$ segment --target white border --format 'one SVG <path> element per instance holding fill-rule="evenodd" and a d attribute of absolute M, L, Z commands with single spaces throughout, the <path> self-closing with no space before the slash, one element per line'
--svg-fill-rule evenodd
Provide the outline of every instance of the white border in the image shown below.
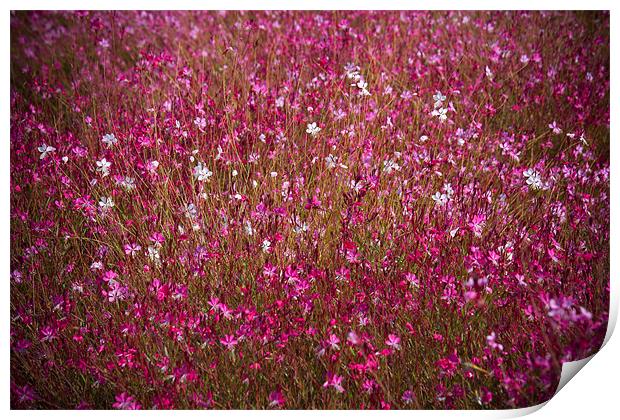
<path fill-rule="evenodd" d="M 611 176 L 611 197 L 616 199 L 616 206 L 612 198 L 610 247 L 611 251 L 611 298 L 610 319 L 604 348 L 590 360 L 591 367 L 579 374 L 579 380 L 572 381 L 546 404 L 524 409 L 497 411 L 395 411 L 391 412 L 361 411 L 350 412 L 346 411 L 251 411 L 177 411 L 173 414 L 182 418 L 201 416 L 212 418 L 233 418 L 250 416 L 256 418 L 287 418 L 293 414 L 301 420 L 318 415 L 325 418 L 335 418 L 349 413 L 359 419 L 373 419 L 380 416 L 408 419 L 412 416 L 420 418 L 505 418 L 516 417 L 534 412 L 532 418 L 582 418 L 586 416 L 597 418 L 608 418 L 610 412 L 617 411 L 617 379 L 620 372 L 619 366 L 620 344 L 617 338 L 609 339 L 616 323 L 619 298 L 618 283 L 614 275 L 620 272 L 618 214 L 617 210 L 618 178 Z M 61 9 L 113 9 L 122 10 L 141 9 L 148 10 L 223 9 L 236 10 L 259 9 L 326 10 L 339 9 L 360 10 L 375 9 L 390 10 L 409 9 L 413 6 L 421 6 L 429 10 L 477 10 L 520 10 L 524 9 L 563 10 L 611 10 L 611 80 L 617 79 L 618 57 L 614 50 L 618 40 L 617 20 L 614 1 L 591 0 L 586 2 L 570 0 L 541 2 L 528 0 L 499 2 L 490 0 L 469 1 L 465 4 L 453 1 L 437 0 L 432 2 L 347 0 L 340 1 L 318 0 L 307 2 L 274 0 L 256 1 L 229 0 L 225 3 L 209 1 L 176 0 L 168 2 L 155 0 L 109 0 L 92 4 L 76 0 L 50 1 L 38 0 L 6 1 L 5 11 L 0 17 L 3 27 L 1 48 L 3 57 L 10 57 L 10 10 Z M 8 60 L 1 70 L 4 82 L 3 93 L 1 101 L 4 153 L 0 153 L 0 187 L 2 191 L 0 202 L 0 236 L 2 243 L 0 261 L 4 275 L 1 282 L 0 311 L 4 316 L 0 329 L 0 340 L 3 358 L 0 362 L 0 397 L 2 412 L 9 412 L 10 418 L 43 418 L 48 419 L 71 417 L 107 418 L 112 413 L 104 411 L 79 412 L 75 411 L 10 411 L 9 311 L 10 303 L 9 270 L 10 264 L 9 183 L 10 69 Z M 611 123 L 611 173 L 615 173 L 616 159 L 620 157 L 615 142 L 618 138 L 618 124 Z M 148 411 L 139 413 L 113 412 L 114 416 L 159 417 L 167 417 L 173 413 Z M 617 91 L 612 84 L 611 104 L 612 116 L 619 108 Z M 544 410 L 536 411 L 545 406 Z"/>

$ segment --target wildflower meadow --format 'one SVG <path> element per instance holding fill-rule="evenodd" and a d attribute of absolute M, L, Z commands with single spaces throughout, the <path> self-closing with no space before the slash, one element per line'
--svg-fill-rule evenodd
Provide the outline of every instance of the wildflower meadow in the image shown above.
<path fill-rule="evenodd" d="M 609 302 L 610 136 L 609 12 L 229 11 L 154 11 L 28 12 L 11 12 L 10 97 L 10 407 L 24 409 L 500 409 L 534 406 L 549 399 L 556 390 L 563 362 L 589 357 L 600 348 L 607 328 Z"/>

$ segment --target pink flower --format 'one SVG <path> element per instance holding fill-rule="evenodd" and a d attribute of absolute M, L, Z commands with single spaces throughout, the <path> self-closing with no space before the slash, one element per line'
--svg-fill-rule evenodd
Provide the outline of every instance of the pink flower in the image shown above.
<path fill-rule="evenodd" d="M 489 347 L 499 350 L 500 352 L 503 351 L 503 345 L 496 343 L 496 336 L 495 332 L 491 332 L 491 334 L 490 335 L 486 337 L 487 343 Z"/>
<path fill-rule="evenodd" d="M 125 392 L 117 395 L 116 398 L 116 402 L 112 406 L 113 408 L 125 410 L 139 410 L 143 407 L 137 402 L 133 396 L 131 396 Z"/>
<path fill-rule="evenodd" d="M 324 382 L 323 387 L 325 388 L 329 387 L 333 387 L 339 393 L 340 393 L 344 392 L 344 388 L 342 387 L 342 383 L 343 377 L 341 376 L 336 375 L 328 371 L 327 376 L 327 380 Z"/>
<path fill-rule="evenodd" d="M 486 216 L 482 214 L 477 214 L 479 215 L 474 216 L 471 222 L 468 223 L 468 225 L 471 230 L 475 235 L 475 236 L 480 237 L 482 234 L 486 219 Z"/>
<path fill-rule="evenodd" d="M 553 129 L 552 130 L 554 134 L 558 134 L 562 133 L 562 132 L 561 128 L 559 128 L 556 122 L 557 121 L 553 121 L 552 123 L 547 126 L 551 129 Z"/>
<path fill-rule="evenodd" d="M 165 238 L 162 234 L 158 232 L 154 232 L 150 237 L 149 239 L 156 245 L 160 246 L 164 243 L 165 239 Z"/>
<path fill-rule="evenodd" d="M 141 246 L 135 243 L 130 243 L 132 244 L 125 244 L 124 246 L 124 250 L 126 255 L 134 256 L 142 249 Z"/>
<path fill-rule="evenodd" d="M 365 393 L 366 392 L 367 394 L 371 394 L 375 388 L 376 387 L 376 383 L 374 380 L 370 379 L 367 379 L 362 383 L 362 387 Z"/>
<path fill-rule="evenodd" d="M 338 350 L 340 348 L 338 344 L 340 343 L 340 339 L 334 334 L 330 334 L 329 338 L 327 339 L 327 343 L 329 347 L 334 350 Z"/>
<path fill-rule="evenodd" d="M 347 340 L 350 344 L 354 346 L 359 345 L 363 342 L 362 341 L 358 335 L 353 331 L 350 331 L 348 334 Z"/>
<path fill-rule="evenodd" d="M 401 339 L 397 336 L 394 334 L 389 334 L 387 340 L 386 338 L 385 344 L 397 350 L 400 349 L 400 343 Z"/>
<path fill-rule="evenodd" d="M 271 392 L 269 396 L 270 403 L 270 407 L 276 406 L 279 407 L 283 406 L 285 403 L 285 399 L 281 391 L 280 390 L 276 390 L 276 391 Z"/>
<path fill-rule="evenodd" d="M 409 404 L 413 402 L 415 397 L 413 391 L 409 390 L 405 390 L 402 396 L 402 399 L 405 404 Z"/>
<path fill-rule="evenodd" d="M 320 208 L 320 207 L 322 203 L 321 202 L 316 195 L 313 195 L 312 198 L 308 198 L 305 208 L 309 210 L 310 209 L 315 209 Z"/>
<path fill-rule="evenodd" d="M 223 344 L 228 350 L 233 351 L 235 346 L 239 343 L 238 342 L 233 335 L 225 335 L 223 339 L 220 340 L 221 344 Z"/>
<path fill-rule="evenodd" d="M 118 274 L 113 271 L 109 270 L 111 271 L 106 271 L 103 275 L 103 276 L 102 280 L 107 283 L 111 282 L 109 281 L 114 281 L 118 276 Z"/>

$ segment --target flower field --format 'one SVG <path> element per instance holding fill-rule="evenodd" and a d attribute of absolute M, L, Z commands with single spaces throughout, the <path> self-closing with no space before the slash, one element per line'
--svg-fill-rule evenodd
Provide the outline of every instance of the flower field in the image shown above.
<path fill-rule="evenodd" d="M 15 12 L 11 13 L 10 215 L 11 237 L 10 311 L 11 407 L 32 409 L 498 409 L 526 407 L 548 400 L 556 390 L 562 363 L 591 355 L 599 349 L 606 333 L 609 301 L 610 150 L 609 13 L 599 12 L 125 12 Z"/>

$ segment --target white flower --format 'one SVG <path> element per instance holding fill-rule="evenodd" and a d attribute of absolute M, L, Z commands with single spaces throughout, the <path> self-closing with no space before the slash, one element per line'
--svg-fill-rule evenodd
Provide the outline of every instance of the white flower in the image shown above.
<path fill-rule="evenodd" d="M 102 197 L 99 202 L 99 206 L 101 207 L 103 211 L 105 211 L 115 206 L 113 199 L 110 197 Z"/>
<path fill-rule="evenodd" d="M 247 235 L 252 236 L 256 231 L 252 226 L 251 222 L 248 219 L 244 224 L 244 229 Z"/>
<path fill-rule="evenodd" d="M 299 233 L 307 232 L 309 228 L 309 226 L 304 222 L 303 222 L 297 215 L 293 221 L 294 225 L 293 230 L 296 234 L 301 234 Z"/>
<path fill-rule="evenodd" d="M 367 88 L 368 87 L 368 83 L 366 82 L 362 79 L 363 80 L 358 81 L 356 85 L 360 90 L 359 95 L 362 96 L 368 96 L 371 94 L 370 93 Z"/>
<path fill-rule="evenodd" d="M 348 62 L 344 67 L 345 72 L 350 73 L 360 69 L 359 68 L 359 67 L 352 63 Z"/>
<path fill-rule="evenodd" d="M 147 253 L 148 256 L 152 261 L 159 262 L 160 258 L 160 256 L 158 248 L 154 246 L 148 246 Z"/>
<path fill-rule="evenodd" d="M 441 122 L 444 122 L 447 118 L 447 114 L 448 110 L 449 109 L 441 107 L 443 108 L 436 109 L 432 111 L 431 115 L 433 116 L 437 116 Z"/>
<path fill-rule="evenodd" d="M 446 99 L 446 96 L 444 95 L 439 91 L 437 91 L 435 95 L 433 95 L 434 104 L 434 108 L 436 109 L 442 107 L 443 101 L 447 100 Z"/>
<path fill-rule="evenodd" d="M 325 158 L 326 165 L 328 169 L 333 169 L 337 167 L 337 159 L 339 159 L 331 154 L 329 156 Z"/>
<path fill-rule="evenodd" d="M 194 168 L 194 177 L 199 181 L 207 180 L 214 174 L 201 162 L 199 162 Z"/>
<path fill-rule="evenodd" d="M 539 173 L 533 169 L 530 168 L 523 172 L 524 177 L 526 177 L 526 184 L 532 189 L 537 190 L 542 188 L 543 186 L 540 173 Z"/>
<path fill-rule="evenodd" d="M 110 170 L 111 162 L 109 162 L 104 158 L 103 157 L 100 161 L 96 161 L 97 169 L 98 172 L 101 172 L 103 177 L 108 176 L 110 172 Z"/>
<path fill-rule="evenodd" d="M 490 79 L 491 80 L 493 79 L 494 75 L 490 68 L 487 66 L 486 65 L 485 70 L 486 77 Z"/>
<path fill-rule="evenodd" d="M 118 141 L 114 134 L 105 134 L 101 140 L 104 143 L 109 147 L 110 147 L 116 144 Z"/>
<path fill-rule="evenodd" d="M 436 205 L 442 206 L 446 204 L 449 200 L 449 198 L 447 194 L 443 194 L 440 192 L 436 192 L 435 194 L 430 197 L 435 201 Z"/>
<path fill-rule="evenodd" d="M 55 151 L 57 149 L 49 145 L 43 144 L 42 145 L 38 147 L 38 151 L 41 153 L 40 158 L 40 159 L 44 159 L 47 155 L 47 154 Z"/>
<path fill-rule="evenodd" d="M 121 181 L 120 185 L 128 191 L 133 191 L 136 187 L 136 183 L 135 178 L 127 176 Z"/>
<path fill-rule="evenodd" d="M 398 171 L 401 169 L 400 165 L 399 165 L 391 159 L 390 159 L 383 162 L 383 171 L 389 174 L 393 171 Z"/>
<path fill-rule="evenodd" d="M 160 163 L 156 160 L 149 162 L 147 166 L 148 171 L 154 174 L 155 174 L 160 164 L 158 164 Z"/>
<path fill-rule="evenodd" d="M 344 169 L 348 168 L 346 165 L 339 163 L 338 164 L 339 158 L 331 154 L 325 158 L 326 165 L 328 169 L 333 169 L 339 166 L 340 167 Z"/>
<path fill-rule="evenodd" d="M 193 219 L 197 217 L 197 210 L 196 206 L 192 203 L 189 203 L 185 208 L 185 214 L 187 218 Z"/>
<path fill-rule="evenodd" d="M 316 137 L 321 130 L 321 128 L 317 126 L 316 122 L 312 122 L 314 123 L 309 123 L 307 126 L 306 133 L 310 134 L 311 136 Z"/>
<path fill-rule="evenodd" d="M 263 252 L 268 253 L 271 247 L 271 243 L 268 239 L 264 239 L 261 245 Z"/>
<path fill-rule="evenodd" d="M 349 184 L 350 188 L 354 190 L 354 191 L 358 193 L 363 189 L 364 185 L 364 184 L 362 180 L 357 181 L 353 180 L 351 180 Z"/>
<path fill-rule="evenodd" d="M 360 67 L 351 63 L 347 63 L 344 67 L 344 69 L 348 78 L 356 81 L 360 79 L 362 77 L 359 73 Z"/>

